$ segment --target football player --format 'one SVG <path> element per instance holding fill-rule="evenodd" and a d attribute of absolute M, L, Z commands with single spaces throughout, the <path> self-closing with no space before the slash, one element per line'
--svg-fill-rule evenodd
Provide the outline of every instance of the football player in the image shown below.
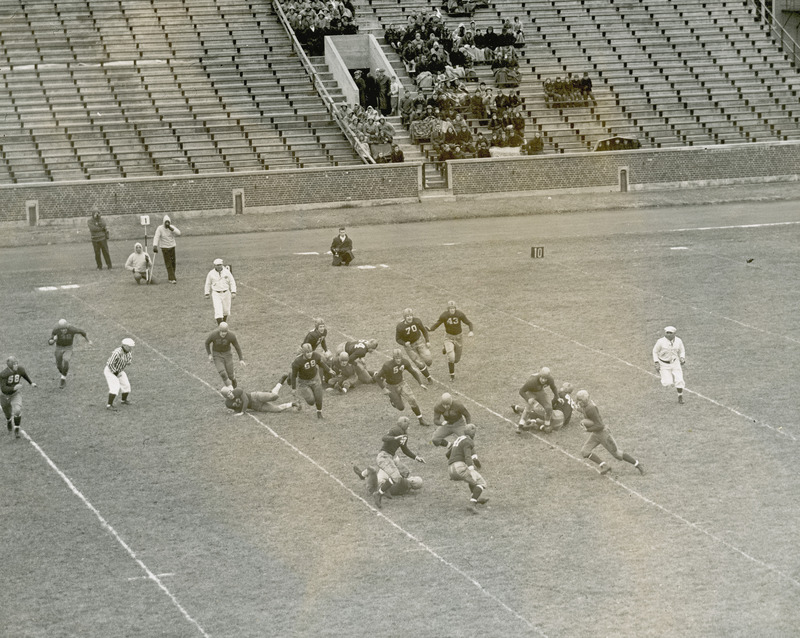
<path fill-rule="evenodd" d="M 66 384 L 66 378 L 69 370 L 73 349 L 73 343 L 75 335 L 81 335 L 90 346 L 92 342 L 88 338 L 85 331 L 69 324 L 65 319 L 60 319 L 56 327 L 52 330 L 51 335 L 48 341 L 48 345 L 56 344 L 55 353 L 55 357 L 57 368 L 61 376 L 59 384 L 59 388 L 64 388 Z"/>

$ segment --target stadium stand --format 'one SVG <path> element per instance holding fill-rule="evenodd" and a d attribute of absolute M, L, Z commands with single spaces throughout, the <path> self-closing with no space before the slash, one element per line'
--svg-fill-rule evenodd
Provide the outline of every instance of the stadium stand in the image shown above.
<path fill-rule="evenodd" d="M 13 183 L 222 172 L 362 164 L 349 142 L 328 111 L 293 49 L 289 38 L 269 3 L 230 2 L 223 0 L 162 0 L 152 3 L 124 0 L 105 2 L 101 0 L 7 0 L 0 9 L 0 106 L 3 116 L 0 125 L 0 183 Z"/>

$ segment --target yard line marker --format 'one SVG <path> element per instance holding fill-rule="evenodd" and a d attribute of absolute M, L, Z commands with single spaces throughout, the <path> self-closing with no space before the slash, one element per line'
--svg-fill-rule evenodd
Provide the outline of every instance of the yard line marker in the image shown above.
<path fill-rule="evenodd" d="M 201 635 L 208 638 L 209 634 L 202 627 L 183 607 L 161 580 L 159 576 L 153 573 L 120 536 L 117 532 L 65 474 L 50 458 L 43 450 L 24 430 L 20 430 L 21 433 L 65 483 L 69 488 L 99 520 L 103 528 L 108 531 L 145 573 L 145 577 L 155 583 L 167 596 L 188 622 L 195 626 Z"/>
<path fill-rule="evenodd" d="M 688 247 L 681 246 L 677 246 L 675 247 L 671 247 L 670 250 L 677 251 L 688 250 Z"/>
<path fill-rule="evenodd" d="M 318 255 L 321 253 L 314 251 L 310 251 L 312 252 L 300 252 L 292 253 L 295 255 Z"/>
<path fill-rule="evenodd" d="M 529 620 L 486 589 L 475 579 L 436 552 L 413 534 L 388 517 L 347 486 L 336 476 L 330 472 L 318 462 L 257 418 L 253 413 L 247 414 L 274 437 L 321 471 L 346 491 L 362 503 L 373 512 L 411 540 L 417 543 L 419 548 L 467 580 L 488 598 L 495 602 L 543 638 L 547 638 L 546 634 Z M 193 378 L 216 393 L 220 394 L 215 387 L 180 365 L 136 334 L 123 324 L 107 315 L 79 297 L 75 297 L 96 313 L 119 326 L 134 338 L 139 344 L 148 348 L 155 354 L 169 363 L 176 369 Z M 245 284 L 239 286 L 248 288 L 263 296 L 273 299 L 277 303 L 311 319 L 311 315 L 284 302 L 254 287 Z M 348 340 L 354 338 L 341 332 Z"/>

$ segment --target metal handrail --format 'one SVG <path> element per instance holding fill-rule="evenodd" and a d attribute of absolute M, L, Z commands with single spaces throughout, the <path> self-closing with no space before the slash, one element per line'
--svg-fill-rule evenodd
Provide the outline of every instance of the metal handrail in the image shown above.
<path fill-rule="evenodd" d="M 800 45 L 796 42 L 792 36 L 778 20 L 773 11 L 766 6 L 761 0 L 745 0 L 745 5 L 749 7 L 752 3 L 757 14 L 761 14 L 761 20 L 767 24 L 772 31 L 776 31 L 780 41 L 781 49 L 791 58 L 790 61 L 795 68 L 800 68 Z M 791 45 L 789 50 L 787 50 L 787 45 Z"/>
<path fill-rule="evenodd" d="M 329 113 L 364 163 L 369 164 L 375 164 L 374 160 L 369 153 L 364 151 L 359 140 L 355 137 L 341 117 L 338 108 L 322 82 L 319 78 L 313 65 L 308 58 L 288 20 L 278 0 L 273 0 L 273 6 L 292 43 L 292 48 L 299 58 L 311 80 L 314 87 L 322 99 Z"/>

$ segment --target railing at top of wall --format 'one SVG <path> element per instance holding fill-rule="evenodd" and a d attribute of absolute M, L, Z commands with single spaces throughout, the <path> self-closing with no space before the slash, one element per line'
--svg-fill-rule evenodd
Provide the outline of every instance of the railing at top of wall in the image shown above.
<path fill-rule="evenodd" d="M 322 82 L 317 75 L 314 67 L 308 58 L 289 22 L 278 0 L 273 0 L 273 6 L 282 24 L 290 37 L 293 49 L 298 56 L 318 93 L 321 97 L 329 113 L 347 138 L 363 162 L 369 164 L 376 163 L 368 151 L 364 149 L 363 143 L 354 136 L 347 125 L 342 120 L 338 108 Z"/>
<path fill-rule="evenodd" d="M 745 5 L 749 7 L 752 5 L 756 14 L 770 29 L 773 35 L 780 43 L 782 49 L 789 57 L 792 64 L 796 69 L 800 67 L 800 46 L 780 22 L 775 15 L 770 6 L 763 0 L 745 0 Z"/>

